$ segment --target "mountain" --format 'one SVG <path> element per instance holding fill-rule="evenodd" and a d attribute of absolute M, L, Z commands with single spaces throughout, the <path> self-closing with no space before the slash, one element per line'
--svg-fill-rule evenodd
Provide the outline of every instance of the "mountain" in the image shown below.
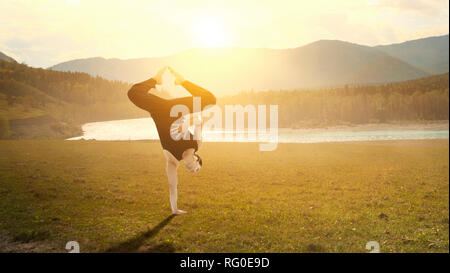
<path fill-rule="evenodd" d="M 270 90 L 322 87 L 352 84 L 382 83 L 406 80 L 428 76 L 426 72 L 378 50 L 370 47 L 339 41 L 322 40 L 302 47 L 291 49 L 256 49 L 234 48 L 202 49 L 194 49 L 186 51 L 167 57 L 131 59 L 127 60 L 96 58 L 83 59 L 66 62 L 54 66 L 49 69 L 63 71 L 78 71 L 100 76 L 113 80 L 120 80 L 133 83 L 144 80 L 152 76 L 161 66 L 168 65 L 179 71 L 185 78 L 197 83 L 213 91 L 219 96 L 236 93 L 243 90 Z"/>
<path fill-rule="evenodd" d="M 446 35 L 426 38 L 408 41 L 396 44 L 375 46 L 375 48 L 412 65 L 420 68 L 432 74 L 437 74 L 449 72 L 449 34 Z"/>
<path fill-rule="evenodd" d="M 12 58 L 8 56 L 1 52 L 0 53 L 0 60 L 9 61 L 7 62 L 12 62 L 17 63 L 15 62 L 17 61 Z"/>

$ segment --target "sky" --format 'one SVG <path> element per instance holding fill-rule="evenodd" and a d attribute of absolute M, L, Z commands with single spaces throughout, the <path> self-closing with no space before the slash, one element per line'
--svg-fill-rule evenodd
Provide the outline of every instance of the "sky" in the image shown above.
<path fill-rule="evenodd" d="M 449 4 L 447 0 L 296 0 L 231 0 L 225 1 L 203 0 L 0 0 L 0 51 L 22 62 L 35 67 L 48 67 L 67 60 L 92 57 L 119 58 L 123 59 L 134 58 L 167 56 L 190 48 L 230 46 L 252 48 L 293 48 L 323 39 L 337 39 L 370 46 L 374 45 L 396 43 L 419 38 L 448 34 L 449 30 Z"/>

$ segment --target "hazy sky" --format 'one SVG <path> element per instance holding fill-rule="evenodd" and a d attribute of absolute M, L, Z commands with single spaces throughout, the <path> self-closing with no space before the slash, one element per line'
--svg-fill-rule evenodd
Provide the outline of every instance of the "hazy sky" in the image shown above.
<path fill-rule="evenodd" d="M 66 60 L 98 56 L 124 58 L 148 57 L 169 55 L 192 47 L 231 46 L 247 47 L 288 48 L 297 47 L 321 39 L 338 39 L 366 45 L 387 44 L 430 36 L 447 34 L 449 30 L 449 0 L 313 0 L 309 1 L 295 0 L 229 0 L 225 1 L 203 0 L 164 0 L 160 1 L 140 0 L 0 0 L 0 50 L 22 62 L 38 67 L 47 67 Z"/>

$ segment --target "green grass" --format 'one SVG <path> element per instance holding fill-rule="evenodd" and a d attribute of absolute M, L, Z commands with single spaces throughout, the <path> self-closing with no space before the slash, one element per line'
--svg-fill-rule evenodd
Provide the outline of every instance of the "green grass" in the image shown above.
<path fill-rule="evenodd" d="M 187 210 L 189 214 L 169 218 L 168 183 L 165 174 L 165 163 L 160 144 L 156 142 L 120 142 L 23 140 L 19 141 L 0 141 L 0 231 L 7 231 L 13 240 L 20 242 L 34 241 L 42 245 L 50 244 L 58 246 L 53 251 L 63 251 L 66 241 L 78 241 L 82 252 L 118 251 L 125 252 L 355 252 L 367 252 L 365 246 L 368 241 L 378 241 L 382 252 L 449 252 L 449 140 L 397 141 L 309 144 L 280 144 L 275 152 L 259 152 L 257 144 L 233 143 L 205 143 L 200 152 L 204 161 L 203 171 L 194 175 L 187 173 L 183 166 L 179 171 L 179 208 Z"/>

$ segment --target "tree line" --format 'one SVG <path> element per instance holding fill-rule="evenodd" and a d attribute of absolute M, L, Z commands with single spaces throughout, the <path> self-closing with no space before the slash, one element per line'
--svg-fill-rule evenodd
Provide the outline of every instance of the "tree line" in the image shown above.
<path fill-rule="evenodd" d="M 352 86 L 314 90 L 278 90 L 255 92 L 242 92 L 236 95 L 218 98 L 218 105 L 222 107 L 227 104 L 278 105 L 279 127 L 301 127 L 390 122 L 399 122 L 448 120 L 449 112 L 449 73 L 402 82 L 378 85 Z M 100 77 L 93 77 L 85 73 L 55 71 L 29 67 L 25 65 L 0 60 L 0 128 L 8 128 L 8 120 L 31 117 L 46 114 L 61 122 L 78 126 L 86 122 L 119 119 L 148 117 L 148 113 L 136 107 L 128 100 L 127 93 L 132 84 L 118 81 L 110 81 Z M 10 133 L 0 133 L 3 137 Z M 153 91 L 158 95 L 158 91 Z"/>
<path fill-rule="evenodd" d="M 346 86 L 338 88 L 315 90 L 270 91 L 258 92 L 243 92 L 237 95 L 225 97 L 218 100 L 220 107 L 229 104 L 262 104 L 266 105 L 277 104 L 279 113 L 279 126 L 284 127 L 325 126 L 329 125 L 398 122 L 449 120 L 449 73 L 433 76 L 425 78 L 389 84 L 364 86 Z"/>

